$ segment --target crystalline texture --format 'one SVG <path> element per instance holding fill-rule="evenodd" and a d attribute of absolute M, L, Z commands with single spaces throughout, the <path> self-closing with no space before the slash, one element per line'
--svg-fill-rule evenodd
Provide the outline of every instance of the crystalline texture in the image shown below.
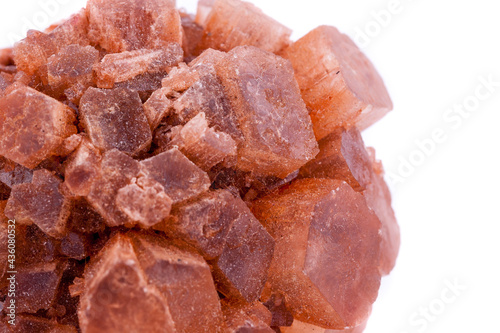
<path fill-rule="evenodd" d="M 5 211 L 6 215 L 23 224 L 29 224 L 34 223 L 47 234 L 53 237 L 62 237 L 66 231 L 66 223 L 70 214 L 71 204 L 71 200 L 63 195 L 60 191 L 62 181 L 48 170 L 42 169 L 34 172 L 32 183 L 21 184 L 14 186 Z"/>
<path fill-rule="evenodd" d="M 381 118 L 394 107 L 382 79 L 372 64 L 349 37 L 339 32 L 336 28 L 328 26 L 322 26 L 315 29 L 292 45 L 284 52 L 284 56 L 291 61 L 305 102 L 310 110 L 316 136 L 319 141 L 333 131 L 336 127 L 343 126 L 349 127 L 355 124 L 361 129 L 366 128 Z"/>
<path fill-rule="evenodd" d="M 147 277 L 140 266 L 137 256 L 129 239 L 117 234 L 103 249 L 85 269 L 85 287 L 84 292 L 80 297 L 79 320 L 82 333 L 112 333 L 121 331 L 126 332 L 142 332 L 161 333 L 176 332 L 165 296 L 156 288 L 150 285 Z"/>
<path fill-rule="evenodd" d="M 106 55 L 99 64 L 94 67 L 98 88 L 113 88 L 116 83 L 124 82 L 145 73 L 166 73 L 172 67 L 182 61 L 183 52 L 181 48 L 178 44 L 169 44 L 167 47 L 155 50 L 148 50 L 144 49 L 113 54 Z"/>
<path fill-rule="evenodd" d="M 174 204 L 193 198 L 209 189 L 210 181 L 206 173 L 201 170 L 188 159 L 177 149 L 172 149 L 168 151 L 141 162 L 141 169 L 145 176 L 155 180 L 164 187 L 164 191 L 172 200 Z"/>
<path fill-rule="evenodd" d="M 237 197 L 234 202 L 235 208 L 239 215 L 233 223 L 226 240 L 226 243 L 221 255 L 216 259 L 209 262 L 212 267 L 214 278 L 217 284 L 218 290 L 226 296 L 243 300 L 247 302 L 252 302 L 258 299 L 264 286 L 273 254 L 275 241 L 252 214 L 244 202 Z"/>
<path fill-rule="evenodd" d="M 80 104 L 80 116 L 83 123 L 92 143 L 98 148 L 104 150 L 110 150 L 115 148 L 126 153 L 134 155 L 146 149 L 150 146 L 152 139 L 151 131 L 143 109 L 142 103 L 137 92 L 122 88 L 106 89 L 89 88 L 82 97 Z"/>
<path fill-rule="evenodd" d="M 65 164 L 65 185 L 74 195 L 81 196 L 85 196 L 89 194 L 92 185 L 99 173 L 99 168 L 102 157 L 100 151 L 96 148 L 86 139 L 84 139 L 76 150 L 69 157 Z"/>
<path fill-rule="evenodd" d="M 228 327 L 228 333 L 239 333 L 243 332 L 258 333 L 274 333 L 270 326 L 272 314 L 259 302 L 255 302 L 251 304 L 238 303 L 230 300 L 224 299 L 222 303 L 226 326 Z"/>
<path fill-rule="evenodd" d="M 380 222 L 374 213 L 368 208 L 362 195 L 354 191 L 345 182 L 325 179 L 306 179 L 297 181 L 275 193 L 256 201 L 251 209 L 276 241 L 276 247 L 268 278 L 271 290 L 284 294 L 289 308 L 296 319 L 310 324 L 333 329 L 343 329 L 347 327 L 354 327 L 365 321 L 376 298 L 380 282 L 379 262 Z"/>
<path fill-rule="evenodd" d="M 63 143 L 64 139 L 76 133 L 76 127 L 72 124 L 75 120 L 74 112 L 62 103 L 28 87 L 20 87 L 0 99 L 0 143 L 0 154 L 5 157 L 28 168 L 34 168 L 43 160 L 50 156 Z"/>
<path fill-rule="evenodd" d="M 254 46 L 267 51 L 276 53 L 282 50 L 290 43 L 289 38 L 291 34 L 291 30 L 264 14 L 261 10 L 250 3 L 237 0 L 216 0 L 210 9 L 210 13 L 204 18 L 203 12 L 208 10 L 206 3 L 200 3 L 198 13 L 199 24 L 203 25 L 204 29 L 201 44 L 199 48 L 203 50 L 210 48 L 225 51 L 229 51 L 235 47 L 245 45 Z"/>
<path fill-rule="evenodd" d="M 152 49 L 164 47 L 172 42 L 182 45 L 182 31 L 179 14 L 175 7 L 175 0 L 132 0 L 128 1 L 88 0 L 87 9 L 89 20 L 89 38 L 93 44 L 97 44 L 110 53 L 115 53 L 148 48 Z"/>
<path fill-rule="evenodd" d="M 236 157 L 237 148 L 236 143 L 228 134 L 221 132 L 216 132 L 213 128 L 209 128 L 203 111 L 191 120 L 179 131 L 178 135 L 173 136 L 170 146 L 177 146 L 188 158 L 205 171 L 209 171 L 215 165 L 230 157 Z"/>

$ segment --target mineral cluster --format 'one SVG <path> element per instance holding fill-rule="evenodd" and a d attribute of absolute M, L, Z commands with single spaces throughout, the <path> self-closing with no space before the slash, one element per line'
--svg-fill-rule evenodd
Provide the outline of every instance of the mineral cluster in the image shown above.
<path fill-rule="evenodd" d="M 348 37 L 333 27 L 321 26 L 294 42 L 290 30 L 249 3 L 238 0 L 200 0 L 196 16 L 177 9 L 175 0 L 89 0 L 85 9 L 44 31 L 31 31 L 11 49 L 0 50 L 0 332 L 41 333 L 143 333 L 252 333 L 363 332 L 378 294 L 381 278 L 393 270 L 399 250 L 399 232 L 382 166 L 372 148 L 366 148 L 360 132 L 392 110 L 392 102 L 375 67 Z M 14 313 L 7 307 L 15 303 Z"/>

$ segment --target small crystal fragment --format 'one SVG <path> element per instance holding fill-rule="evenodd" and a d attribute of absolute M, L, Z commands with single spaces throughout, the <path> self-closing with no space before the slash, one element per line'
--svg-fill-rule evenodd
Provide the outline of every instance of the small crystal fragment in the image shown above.
<path fill-rule="evenodd" d="M 140 162 L 142 172 L 148 177 L 155 180 L 164 187 L 165 193 L 172 199 L 172 203 L 176 204 L 194 197 L 208 190 L 210 186 L 210 181 L 207 174 L 188 159 L 178 149 L 172 149 L 148 159 Z"/>
<path fill-rule="evenodd" d="M 133 221 L 138 223 L 144 228 L 148 228 L 159 223 L 169 216 L 172 204 L 172 200 L 165 192 L 163 186 L 154 180 L 143 177 L 139 177 L 136 181 L 118 190 L 116 198 L 116 206 L 129 217 Z"/>
<path fill-rule="evenodd" d="M 180 11 L 182 30 L 183 28 L 183 46 L 186 63 L 195 58 L 195 54 L 203 36 L 203 27 L 196 23 L 194 15 L 191 15 Z"/>
<path fill-rule="evenodd" d="M 99 173 L 99 168 L 102 157 L 100 151 L 92 145 L 89 140 L 83 139 L 80 145 L 69 157 L 65 164 L 64 172 L 65 178 L 65 185 L 74 195 L 81 196 L 85 196 L 89 194 L 92 185 Z"/>
<path fill-rule="evenodd" d="M 106 55 L 99 64 L 97 64 L 94 68 L 98 88 L 113 88 L 116 83 L 124 82 L 130 80 L 139 75 L 147 74 L 168 72 L 174 66 L 182 61 L 183 52 L 181 48 L 178 44 L 169 44 L 167 47 L 155 50 L 148 50 L 144 49 Z"/>
<path fill-rule="evenodd" d="M 212 128 L 208 128 L 208 123 L 203 112 L 202 112 L 192 119 L 179 131 L 178 135 L 172 137 L 170 144 L 171 147 L 175 146 L 200 168 L 205 171 L 209 171 L 215 165 L 230 157 L 236 157 L 237 148 L 236 143 L 228 134 L 221 132 L 217 132 Z"/>
<path fill-rule="evenodd" d="M 74 112 L 62 103 L 28 87 L 20 87 L 0 99 L 0 134 L 0 155 L 28 168 L 33 168 L 53 153 L 62 144 L 64 139 L 76 133 L 76 127 L 72 124 L 75 120 Z"/>
<path fill-rule="evenodd" d="M 261 300 L 266 296 L 267 299 L 264 305 L 268 308 L 272 315 L 270 326 L 275 327 L 285 327 L 291 326 L 294 321 L 293 315 L 286 306 L 286 298 L 280 293 L 273 293 L 269 295 L 261 295 Z"/>
<path fill-rule="evenodd" d="M 221 255 L 225 245 L 228 233 L 234 222 L 240 215 L 239 206 L 232 194 L 224 190 L 219 190 L 201 195 L 197 200 L 175 208 L 172 212 L 172 217 L 168 222 L 165 228 L 166 233 L 173 237 L 180 238 L 187 242 L 199 251 L 205 259 L 213 259 Z"/>
<path fill-rule="evenodd" d="M 25 183 L 31 183 L 33 176 L 33 170 L 27 168 L 8 160 L 4 158 L 0 157 L 0 182 L 6 185 L 10 190 L 13 186 Z"/>
<path fill-rule="evenodd" d="M 320 26 L 312 31 L 285 50 L 284 56 L 291 61 L 295 72 L 295 76 L 302 92 L 302 96 L 310 111 L 316 137 L 319 140 L 330 134 L 335 128 L 341 126 L 349 127 L 355 125 L 361 129 L 365 129 L 381 118 L 392 109 L 393 105 L 382 79 L 372 64 L 349 37 L 339 32 L 336 28 L 329 26 Z"/>
<path fill-rule="evenodd" d="M 52 90 L 57 93 L 60 98 L 65 92 L 67 97 L 72 97 L 69 99 L 77 105 L 85 90 L 93 84 L 93 78 L 92 69 L 94 64 L 98 63 L 99 59 L 99 52 L 91 46 L 81 46 L 77 44 L 73 44 L 64 48 L 57 53 L 48 58 L 47 68 L 48 72 L 48 83 Z"/>
<path fill-rule="evenodd" d="M 171 112 L 173 108 L 173 102 L 167 98 L 163 90 L 164 89 L 158 89 L 151 95 L 144 105 L 144 110 L 150 126 L 151 131 L 153 131 L 157 128 L 164 117 L 168 116 Z"/>
<path fill-rule="evenodd" d="M 237 197 L 234 202 L 235 208 L 238 211 L 239 215 L 233 223 L 226 240 L 226 243 L 221 255 L 216 259 L 209 262 L 212 267 L 214 278 L 220 292 L 227 296 L 243 300 L 250 303 L 258 299 L 264 286 L 273 255 L 275 241 L 274 240 L 249 210 L 245 203 Z"/>
<path fill-rule="evenodd" d="M 175 7 L 175 0 L 131 0 L 127 1 L 89 0 L 87 4 L 87 9 L 89 20 L 89 38 L 93 44 L 97 44 L 110 53 L 116 53 L 141 49 L 155 49 L 163 47 L 173 42 L 182 45 L 182 31 L 179 14 Z"/>
<path fill-rule="evenodd" d="M 99 175 L 92 184 L 90 191 L 87 197 L 88 201 L 103 218 L 108 226 L 120 226 L 131 222 L 130 218 L 120 210 L 116 203 L 116 197 L 119 190 L 131 183 L 132 179 L 138 176 L 140 169 L 140 164 L 129 156 L 117 150 L 112 150 L 105 153 L 102 159 Z"/>
<path fill-rule="evenodd" d="M 82 197 L 74 198 L 74 204 L 68 222 L 68 229 L 77 232 L 77 233 L 90 234 L 98 233 L 103 231 L 105 226 L 105 222 L 98 212 L 89 204 L 86 198 Z"/>
<path fill-rule="evenodd" d="M 48 235 L 58 238 L 62 237 L 66 232 L 66 224 L 70 214 L 71 204 L 71 200 L 63 195 L 60 190 L 62 181 L 48 170 L 42 169 L 34 172 L 32 183 L 21 184 L 14 186 L 5 210 L 6 215 L 21 224 L 35 224 Z"/>
<path fill-rule="evenodd" d="M 201 256 L 186 250 L 182 250 L 169 244 L 163 238 L 135 234 L 131 234 L 139 262 L 147 277 L 149 282 L 163 294 L 167 301 L 177 332 L 182 333 L 198 332 L 203 333 L 220 333 L 224 332 L 222 312 L 217 293 L 211 276 L 209 267 Z"/>
<path fill-rule="evenodd" d="M 366 189 L 371 180 L 373 172 L 371 162 L 362 139 L 361 134 L 357 128 L 354 127 L 348 130 L 341 128 L 334 130 L 331 134 L 319 141 L 320 153 L 311 161 L 301 168 L 300 172 L 300 176 L 306 178 L 328 178 L 342 180 L 346 181 L 354 190 L 361 191 Z"/>
<path fill-rule="evenodd" d="M 16 224 L 16 261 L 18 265 L 25 266 L 29 266 L 37 264 L 55 262 L 57 255 L 57 249 L 59 245 L 59 241 L 53 238 L 48 236 L 35 225 L 25 226 L 27 225 Z"/>
<path fill-rule="evenodd" d="M 272 291 L 285 295 L 288 307 L 297 320 L 326 328 L 339 329 L 358 326 L 366 320 L 377 295 L 381 277 L 379 271 L 380 221 L 368 207 L 362 195 L 356 192 L 343 181 L 324 179 L 304 179 L 295 181 L 290 185 L 253 203 L 252 210 L 276 241 L 275 253 L 269 271 L 268 282 Z"/>
<path fill-rule="evenodd" d="M 199 48 L 201 50 L 211 48 L 227 52 L 238 46 L 248 45 L 249 46 L 254 46 L 266 51 L 277 53 L 289 45 L 290 41 L 291 30 L 264 14 L 261 10 L 250 3 L 237 0 L 216 0 L 213 4 L 205 20 L 203 12 L 208 9 L 205 3 L 200 4 L 198 19 L 198 23 L 204 26 L 202 42 Z"/>
<path fill-rule="evenodd" d="M 64 256 L 78 260 L 81 260 L 87 257 L 88 252 L 87 249 L 86 238 L 82 235 L 78 234 L 74 232 L 70 232 L 69 234 L 64 237 L 61 241 L 61 245 L 60 246 L 61 252 Z"/>
<path fill-rule="evenodd" d="M 80 116 L 91 141 L 96 147 L 102 150 L 110 150 L 115 148 L 119 150 L 132 155 L 136 154 L 150 146 L 152 139 L 151 131 L 146 117 L 144 112 L 142 103 L 137 92 L 122 88 L 106 89 L 89 88 L 82 97 L 80 104 Z"/>
<path fill-rule="evenodd" d="M 55 300 L 58 288 L 66 263 L 63 261 L 56 261 L 51 263 L 43 263 L 27 266 L 17 267 L 16 282 L 17 282 L 15 299 L 16 303 L 16 310 L 19 313 L 35 313 L 42 309 L 48 309 Z M 6 302 L 10 302 L 11 297 L 7 296 Z"/>
<path fill-rule="evenodd" d="M 144 332 L 159 333 L 176 332 L 165 296 L 155 287 L 148 282 L 148 278 L 140 265 L 136 254 L 128 237 L 118 235 L 111 239 L 85 269 L 85 287 L 84 292 L 80 297 L 80 305 L 78 315 L 82 333 Z"/>

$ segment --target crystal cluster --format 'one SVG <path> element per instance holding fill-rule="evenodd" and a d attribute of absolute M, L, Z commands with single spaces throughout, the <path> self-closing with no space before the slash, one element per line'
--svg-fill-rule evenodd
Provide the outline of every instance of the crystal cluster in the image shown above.
<path fill-rule="evenodd" d="M 0 332 L 61 332 L 74 333 L 129 332 L 224 333 L 363 332 L 379 289 L 381 277 L 393 270 L 399 249 L 399 232 L 382 166 L 372 148 L 366 148 L 360 132 L 392 110 L 392 103 L 379 73 L 353 42 L 333 27 L 321 26 L 295 42 L 290 39 L 291 31 L 251 4 L 238 0 L 200 0 L 196 16 L 177 9 L 175 0 L 89 0 L 85 9 L 44 31 L 32 31 L 11 49 L 0 50 L 0 311 L 15 298 L 8 293 L 9 220 L 16 220 L 16 326 L 7 323 L 7 311 L 0 312 Z"/>

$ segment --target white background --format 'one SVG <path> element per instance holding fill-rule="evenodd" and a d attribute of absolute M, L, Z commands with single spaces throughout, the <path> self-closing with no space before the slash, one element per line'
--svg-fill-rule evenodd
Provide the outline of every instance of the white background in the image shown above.
<path fill-rule="evenodd" d="M 395 104 L 395 110 L 383 120 L 363 133 L 366 143 L 377 148 L 378 155 L 384 162 L 387 172 L 404 178 L 391 182 L 395 209 L 402 228 L 402 247 L 397 267 L 389 278 L 385 278 L 366 333 L 397 333 L 500 332 L 498 322 L 500 315 L 499 259 L 500 251 L 500 194 L 500 164 L 498 143 L 500 138 L 500 86 L 493 87 L 489 97 L 482 96 L 488 92 L 481 82 L 482 78 L 500 82 L 500 11 L 496 1 L 488 0 L 461 1 L 441 0 L 385 0 L 289 1 L 252 0 L 267 13 L 293 29 L 295 40 L 320 24 L 334 25 L 358 41 L 384 77 Z M 4 3 L 0 15 L 1 46 L 7 46 L 16 35 L 22 35 L 27 26 L 42 28 L 49 23 L 64 18 L 84 5 L 83 0 L 23 0 Z M 446 140 L 427 146 L 426 156 L 416 142 L 428 142 L 435 130 L 443 132 Z M 465 103 L 471 111 L 458 118 L 452 109 Z M 178 0 L 178 4 L 194 12 L 196 0 Z M 389 10 L 394 13 L 377 22 L 373 14 Z M 449 283 L 467 287 L 454 293 L 448 289 Z M 359 30 L 370 33 L 364 40 L 359 38 Z M 480 101 L 475 97 L 477 88 L 482 97 Z"/>

